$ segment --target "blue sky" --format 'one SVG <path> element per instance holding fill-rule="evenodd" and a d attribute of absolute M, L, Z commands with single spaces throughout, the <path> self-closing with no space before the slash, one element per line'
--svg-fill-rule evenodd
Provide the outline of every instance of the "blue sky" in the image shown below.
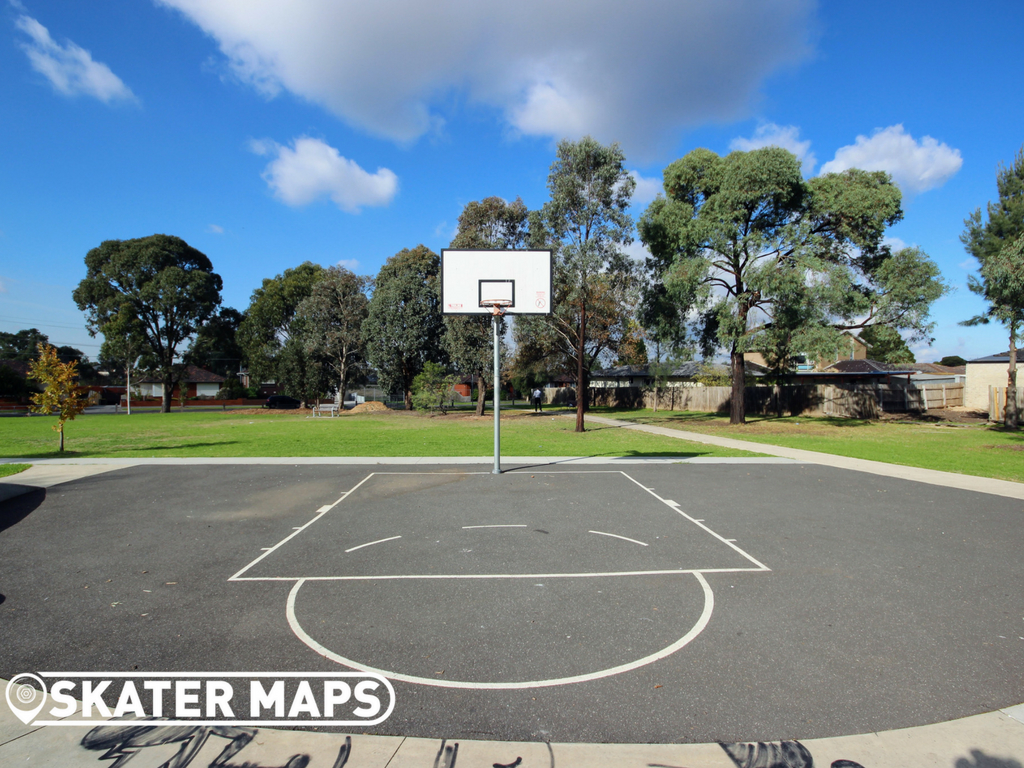
<path fill-rule="evenodd" d="M 934 344 L 914 346 L 919 361 L 956 353 L 968 359 L 1007 349 L 1002 327 L 963 328 L 956 324 L 984 308 L 965 286 L 973 264 L 959 241 L 965 216 L 995 197 L 996 167 L 1011 162 L 1024 141 L 1024 105 L 1018 80 L 1024 68 L 1024 3 L 874 2 L 816 4 L 805 0 L 654 0 L 629 5 L 607 0 L 489 4 L 466 0 L 432 3 L 391 0 L 358 4 L 329 0 L 192 0 L 0 1 L 0 142 L 0 331 L 35 327 L 94 356 L 100 340 L 90 338 L 70 293 L 84 275 L 84 255 L 103 240 L 177 234 L 208 255 L 224 281 L 224 304 L 243 310 L 259 281 L 305 261 L 344 265 L 370 276 L 396 251 L 423 243 L 437 252 L 448 244 L 464 204 L 493 194 L 540 207 L 557 139 L 590 133 L 603 142 L 620 141 L 639 182 L 634 214 L 638 216 L 657 190 L 663 167 L 698 146 L 720 152 L 774 142 L 801 154 L 807 175 L 852 166 L 888 169 L 904 189 L 904 220 L 889 232 L 896 242 L 919 246 L 935 260 L 953 291 L 933 306 Z"/>

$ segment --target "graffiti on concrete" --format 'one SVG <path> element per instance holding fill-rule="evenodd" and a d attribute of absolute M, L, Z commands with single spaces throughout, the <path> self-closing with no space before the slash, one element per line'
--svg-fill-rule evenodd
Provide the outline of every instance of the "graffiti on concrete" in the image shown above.
<path fill-rule="evenodd" d="M 178 745 L 178 751 L 158 768 L 307 768 L 311 759 L 309 754 L 293 754 L 283 766 L 268 766 L 247 761 L 237 762 L 232 760 L 253 741 L 258 732 L 256 728 L 221 726 L 214 727 L 139 725 L 100 726 L 92 729 L 83 737 L 81 744 L 85 749 L 102 752 L 98 759 L 112 762 L 105 768 L 122 768 L 136 755 L 150 748 Z M 737 768 L 814 768 L 813 758 L 808 748 L 796 740 L 779 742 L 720 743 L 721 747 Z M 456 768 L 460 743 L 442 740 L 433 762 L 433 768 Z M 194 760 L 212 738 L 226 742 L 217 756 L 205 766 L 193 765 Z M 352 737 L 347 735 L 333 763 L 333 768 L 345 768 L 352 754 Z M 522 756 L 510 762 L 493 762 L 493 768 L 525 768 Z M 849 760 L 837 760 L 831 763 L 831 768 L 864 768 L 860 764 Z M 556 765 L 551 744 L 546 742 L 552 768 Z M 647 768 L 677 768 L 650 762 Z"/>
<path fill-rule="evenodd" d="M 812 756 L 808 749 L 798 741 L 784 741 L 780 742 L 732 743 L 719 743 L 722 748 L 738 768 L 813 768 L 814 764 Z M 858 763 L 847 760 L 837 760 L 831 763 L 831 768 L 864 768 Z"/>
<path fill-rule="evenodd" d="M 236 764 L 229 761 L 249 744 L 259 729 L 222 726 L 207 727 L 142 725 L 127 726 L 100 726 L 92 729 L 82 738 L 81 745 L 88 750 L 104 751 L 99 760 L 115 760 L 107 768 L 121 768 L 138 753 L 149 748 L 180 744 L 179 751 L 159 768 L 188 768 L 212 736 L 228 741 L 222 751 L 208 764 L 209 768 L 306 768 L 310 761 L 308 754 L 295 754 L 282 766 L 263 766 L 248 762 Z M 345 739 L 332 768 L 344 768 L 351 753 L 351 736 Z"/>

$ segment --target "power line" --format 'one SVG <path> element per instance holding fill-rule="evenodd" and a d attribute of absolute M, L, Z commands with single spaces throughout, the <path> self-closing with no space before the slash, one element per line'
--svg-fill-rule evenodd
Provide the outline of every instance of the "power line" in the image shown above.
<path fill-rule="evenodd" d="M 15 318 L 3 316 L 0 316 L 0 320 L 8 322 L 25 323 L 31 324 L 34 328 L 38 323 L 50 327 L 57 327 L 71 329 L 80 329 L 85 330 L 85 325 L 74 326 L 48 322 L 42 323 L 22 318 Z"/>

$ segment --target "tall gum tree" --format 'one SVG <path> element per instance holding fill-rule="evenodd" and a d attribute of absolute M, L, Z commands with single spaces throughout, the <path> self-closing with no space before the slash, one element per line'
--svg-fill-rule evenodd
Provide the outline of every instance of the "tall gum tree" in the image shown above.
<path fill-rule="evenodd" d="M 621 249 L 632 242 L 633 221 L 627 212 L 636 182 L 624 168 L 625 157 L 617 143 L 606 147 L 587 135 L 578 141 L 561 140 L 548 176 L 550 199 L 536 217 L 532 217 L 531 238 L 534 243 L 543 241 L 554 248 L 553 314 L 548 317 L 516 318 L 516 343 L 523 351 L 520 360 L 552 351 L 575 369 L 571 374 L 577 383 L 576 432 L 586 431 L 584 422 L 590 371 L 602 353 L 613 348 L 625 329 L 626 301 L 632 282 L 631 262 Z"/>
<path fill-rule="evenodd" d="M 664 193 L 647 208 L 638 225 L 641 238 L 650 251 L 649 269 L 663 280 L 667 293 L 688 317 L 695 317 L 696 335 L 707 353 L 721 347 L 729 351 L 732 392 L 729 421 L 734 424 L 744 423 L 744 350 L 761 349 L 767 358 L 783 361 L 792 353 L 828 348 L 842 331 L 880 324 L 908 332 L 911 340 L 924 337 L 931 328 L 927 321 L 929 307 L 946 289 L 933 262 L 916 247 L 893 251 L 882 242 L 886 228 L 902 218 L 900 191 L 885 173 L 853 169 L 804 181 L 797 158 L 785 149 L 769 147 L 722 157 L 706 149 L 696 149 L 664 169 Z"/>
<path fill-rule="evenodd" d="M 161 412 L 169 412 L 173 387 L 178 373 L 175 361 L 185 350 L 186 345 L 205 321 L 213 315 L 221 301 L 222 280 L 213 270 L 208 257 L 178 237 L 158 234 L 130 240 L 109 240 L 89 251 L 85 258 L 87 274 L 74 291 L 73 297 L 80 310 L 86 312 L 90 334 L 102 333 L 107 338 L 124 334 L 138 334 L 143 353 L 159 376 L 163 385 Z"/>
<path fill-rule="evenodd" d="M 306 261 L 296 267 L 288 269 L 273 278 L 264 279 L 260 287 L 253 291 L 248 308 L 238 328 L 236 338 L 246 360 L 251 380 L 260 383 L 270 380 L 281 381 L 285 370 L 293 371 L 296 366 L 305 367 L 304 352 L 301 344 L 294 342 L 289 346 L 293 330 L 292 325 L 299 304 L 311 294 L 316 283 L 323 277 L 323 266 Z"/>
<path fill-rule="evenodd" d="M 979 261 L 979 275 L 969 277 L 968 289 L 984 298 L 988 305 L 985 312 L 964 322 L 965 325 L 986 324 L 994 319 L 1007 327 L 1009 338 L 1009 362 L 1007 376 L 1009 392 L 1017 391 L 1017 340 L 1024 321 L 1024 148 L 1021 148 L 1011 166 L 998 168 L 997 177 L 998 201 L 989 203 L 987 208 L 988 220 L 983 222 L 981 209 L 976 209 L 965 221 L 965 229 L 961 237 L 966 250 Z M 1003 421 L 1007 427 L 1016 428 L 1019 422 L 1018 404 L 1015 397 L 1008 397 Z"/>
<path fill-rule="evenodd" d="M 301 321 L 301 339 L 307 354 L 323 363 L 334 375 L 334 383 L 342 400 L 349 386 L 365 374 L 365 352 L 361 327 L 367 316 L 369 302 L 367 291 L 373 282 L 369 278 L 358 276 L 343 267 L 335 266 L 327 269 L 313 288 L 312 293 L 298 305 L 295 317 Z"/>
<path fill-rule="evenodd" d="M 440 341 L 444 329 L 440 308 L 439 272 L 441 259 L 422 244 L 415 248 L 403 250 L 387 260 L 378 273 L 362 330 L 369 364 L 378 374 L 381 387 L 388 392 L 402 391 L 406 409 L 412 409 L 411 389 L 413 381 L 428 360 L 443 366 L 447 361 Z"/>

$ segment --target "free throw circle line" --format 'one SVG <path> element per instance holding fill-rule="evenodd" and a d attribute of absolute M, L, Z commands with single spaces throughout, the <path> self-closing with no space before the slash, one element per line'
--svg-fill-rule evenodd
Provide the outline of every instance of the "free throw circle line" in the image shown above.
<path fill-rule="evenodd" d="M 402 538 L 400 535 L 391 537 L 379 540 L 369 542 L 344 550 L 346 554 L 362 548 L 381 543 Z"/>
<path fill-rule="evenodd" d="M 376 673 L 395 681 L 446 688 L 484 690 L 513 690 L 549 687 L 597 680 L 637 669 L 666 657 L 683 648 L 699 635 L 709 623 L 714 607 L 714 596 L 709 584 L 700 572 L 693 572 L 704 593 L 704 606 L 701 614 L 694 626 L 682 637 L 659 651 L 628 663 L 586 674 L 541 680 L 517 682 L 477 682 L 431 679 L 387 671 L 357 662 L 342 656 L 323 646 L 306 633 L 295 616 L 295 600 L 306 579 L 297 580 L 287 597 L 286 614 L 288 623 L 293 632 L 303 643 L 322 656 L 337 663 L 360 671 Z"/>
<path fill-rule="evenodd" d="M 644 546 L 649 546 L 648 544 L 631 538 L 611 533 L 590 530 L 589 533 L 616 538 Z"/>

